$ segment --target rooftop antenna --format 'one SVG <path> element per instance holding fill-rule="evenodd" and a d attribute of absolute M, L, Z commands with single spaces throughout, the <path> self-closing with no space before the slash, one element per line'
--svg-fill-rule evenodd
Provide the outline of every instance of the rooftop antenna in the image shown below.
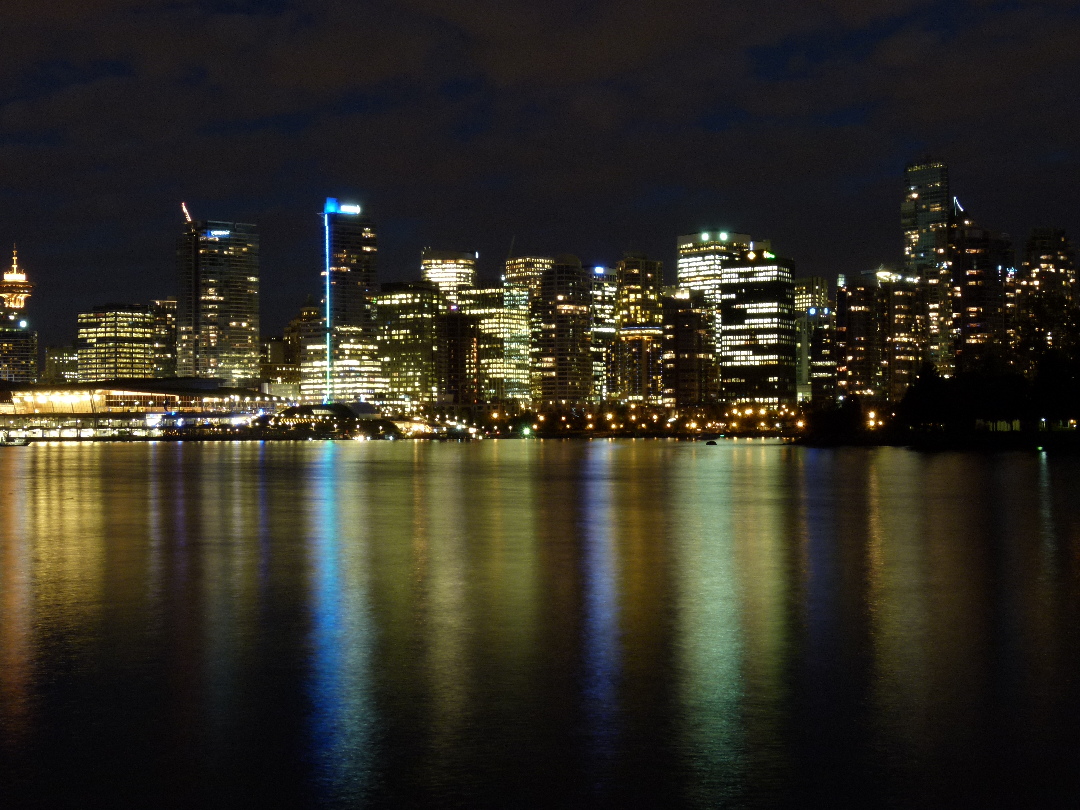
<path fill-rule="evenodd" d="M 515 245 L 516 235 L 512 235 L 510 246 L 507 257 L 508 262 L 513 257 L 514 243 Z"/>
<path fill-rule="evenodd" d="M 181 206 L 186 222 L 190 223 L 193 221 L 185 202 L 181 202 Z"/>

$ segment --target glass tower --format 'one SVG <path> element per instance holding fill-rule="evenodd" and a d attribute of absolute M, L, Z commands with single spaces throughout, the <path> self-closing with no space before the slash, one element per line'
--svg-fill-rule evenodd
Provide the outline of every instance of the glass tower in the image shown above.
<path fill-rule="evenodd" d="M 255 225 L 231 222 L 205 221 L 188 221 L 178 244 L 179 286 L 176 308 L 177 343 L 177 375 L 183 377 L 218 378 L 233 386 L 250 386 L 258 380 L 260 351 L 259 336 L 259 241 Z"/>

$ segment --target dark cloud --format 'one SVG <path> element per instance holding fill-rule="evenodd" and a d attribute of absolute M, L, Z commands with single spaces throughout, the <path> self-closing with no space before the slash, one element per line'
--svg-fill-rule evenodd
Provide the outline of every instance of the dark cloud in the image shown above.
<path fill-rule="evenodd" d="M 71 337 L 79 307 L 119 298 L 145 299 L 171 292 L 180 199 L 202 217 L 257 221 L 263 237 L 264 323 L 277 330 L 318 282 L 317 212 L 325 195 L 355 198 L 372 210 L 380 230 L 384 278 L 415 277 L 421 245 L 479 249 L 486 274 L 495 276 L 512 238 L 520 249 L 578 253 L 588 262 L 614 262 L 624 248 L 644 249 L 671 262 L 677 233 L 720 225 L 769 237 L 807 273 L 851 272 L 897 259 L 899 178 L 905 162 L 930 151 L 950 161 L 957 193 L 979 220 L 1022 237 L 1030 226 L 1053 222 L 1075 230 L 1080 172 L 1077 155 L 1080 16 L 1076 2 L 780 1 L 746 3 L 555 0 L 549 3 L 321 0 L 314 2 L 123 2 L 119 0 L 37 3 L 8 0 L 0 11 L 5 47 L 0 50 L 0 237 L 20 241 L 21 257 L 38 284 L 32 310 L 49 341 Z"/>

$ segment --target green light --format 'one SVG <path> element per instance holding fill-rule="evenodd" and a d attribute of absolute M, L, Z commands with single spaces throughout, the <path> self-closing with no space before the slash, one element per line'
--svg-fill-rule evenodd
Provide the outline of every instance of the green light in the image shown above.
<path fill-rule="evenodd" d="M 721 232 L 719 235 L 720 240 L 723 241 L 727 241 L 729 237 L 728 233 L 726 232 Z"/>
<path fill-rule="evenodd" d="M 701 235 L 702 241 L 708 241 L 709 239 L 709 233 L 702 233 Z"/>
<path fill-rule="evenodd" d="M 531 428 L 527 427 L 524 427 L 522 433 L 523 431 L 523 435 L 527 436 L 531 434 Z"/>

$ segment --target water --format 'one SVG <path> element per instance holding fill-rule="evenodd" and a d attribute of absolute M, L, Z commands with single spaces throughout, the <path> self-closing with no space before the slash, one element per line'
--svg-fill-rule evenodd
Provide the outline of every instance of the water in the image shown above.
<path fill-rule="evenodd" d="M 1080 726 L 1080 460 L 1027 454 L 918 454 L 895 448 L 819 450 L 748 441 L 705 445 L 659 441 L 487 442 L 469 444 L 383 443 L 42 444 L 0 452 L 0 806 L 688 806 L 922 806 L 977 802 L 985 806 L 1074 805 L 1080 791 L 1076 731 Z"/>

